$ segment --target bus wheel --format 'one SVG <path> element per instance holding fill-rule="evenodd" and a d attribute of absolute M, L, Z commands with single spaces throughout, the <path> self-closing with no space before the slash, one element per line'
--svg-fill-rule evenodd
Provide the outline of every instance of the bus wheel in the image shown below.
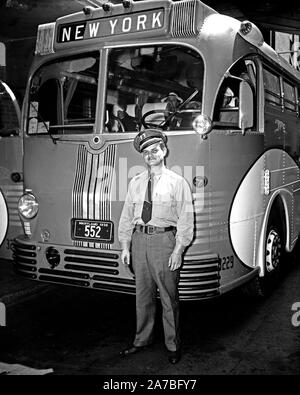
<path fill-rule="evenodd" d="M 265 266 L 265 270 L 268 272 L 264 275 L 271 275 L 274 271 L 279 269 L 279 266 L 282 253 L 282 241 L 280 235 L 280 233 L 275 228 L 271 228 L 267 236 L 266 245 Z"/>
<path fill-rule="evenodd" d="M 264 277 L 257 277 L 246 286 L 245 291 L 246 294 L 256 297 L 264 297 L 270 294 L 276 286 L 280 278 L 281 271 L 284 258 L 284 238 L 281 224 L 280 223 L 280 215 L 279 218 L 271 214 L 269 221 L 265 240 L 264 257 Z"/>
<path fill-rule="evenodd" d="M 260 286 L 260 293 L 265 296 L 271 293 L 276 286 L 278 282 L 280 277 L 281 267 L 283 262 L 284 254 L 284 240 L 282 228 L 280 221 L 280 217 L 271 214 L 268 225 L 267 230 L 266 237 L 265 241 L 264 276 L 259 278 Z"/>

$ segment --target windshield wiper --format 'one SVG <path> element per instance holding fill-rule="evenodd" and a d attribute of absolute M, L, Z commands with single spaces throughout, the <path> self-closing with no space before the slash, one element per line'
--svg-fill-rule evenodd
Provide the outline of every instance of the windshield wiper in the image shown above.
<path fill-rule="evenodd" d="M 200 91 L 196 89 L 184 102 L 180 104 L 176 110 L 175 114 L 178 111 L 180 111 L 180 109 L 190 102 L 199 92 Z"/>

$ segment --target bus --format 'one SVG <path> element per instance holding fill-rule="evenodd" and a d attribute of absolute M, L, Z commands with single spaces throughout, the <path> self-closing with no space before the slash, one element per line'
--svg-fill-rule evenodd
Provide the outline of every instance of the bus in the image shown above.
<path fill-rule="evenodd" d="M 24 193 L 19 201 L 18 207 L 24 231 L 14 241 L 14 267 L 17 272 L 34 280 L 126 294 L 135 293 L 134 272 L 121 264 L 117 229 L 129 182 L 133 176 L 144 170 L 143 161 L 133 147 L 133 140 L 140 129 L 157 128 L 166 134 L 168 141 L 167 167 L 183 175 L 191 187 L 194 207 L 194 239 L 185 252 L 180 275 L 179 292 L 181 300 L 198 300 L 216 297 L 248 283 L 257 294 L 264 295 L 273 287 L 285 263 L 285 255 L 293 250 L 299 234 L 300 203 L 299 146 L 300 139 L 299 100 L 300 74 L 287 63 L 264 41 L 262 33 L 253 23 L 222 15 L 198 0 L 173 1 L 169 0 L 149 0 L 136 2 L 125 0 L 118 4 L 107 3 L 100 7 L 86 5 L 82 11 L 59 18 L 53 23 L 39 25 L 35 57 L 30 73 L 22 114 L 22 127 L 24 135 Z M 169 96 L 176 97 L 178 104 L 175 110 L 170 110 Z"/>
<path fill-rule="evenodd" d="M 22 171 L 22 147 L 23 141 L 20 132 L 20 119 L 21 111 L 17 100 L 14 94 L 10 88 L 4 81 L 0 80 L 0 258 L 7 259 L 12 259 L 12 253 L 11 248 L 13 239 L 22 231 L 22 227 L 18 212 L 18 200 L 23 194 Z"/>

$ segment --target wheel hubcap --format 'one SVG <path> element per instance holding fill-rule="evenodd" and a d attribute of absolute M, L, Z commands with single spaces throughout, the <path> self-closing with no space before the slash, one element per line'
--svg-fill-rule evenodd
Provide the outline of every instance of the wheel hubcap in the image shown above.
<path fill-rule="evenodd" d="M 281 253 L 281 241 L 280 236 L 276 230 L 272 229 L 269 233 L 267 240 L 266 247 L 266 269 L 269 273 L 270 272 L 274 271 L 279 265 Z"/>

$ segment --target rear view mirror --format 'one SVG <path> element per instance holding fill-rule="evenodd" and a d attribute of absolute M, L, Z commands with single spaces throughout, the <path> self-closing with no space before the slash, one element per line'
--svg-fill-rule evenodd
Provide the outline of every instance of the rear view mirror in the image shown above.
<path fill-rule="evenodd" d="M 239 127 L 242 131 L 243 136 L 245 133 L 246 129 L 253 127 L 254 119 L 253 120 L 254 108 L 254 101 L 253 92 L 249 83 L 243 80 L 240 84 L 239 89 L 240 104 L 239 109 Z"/>

